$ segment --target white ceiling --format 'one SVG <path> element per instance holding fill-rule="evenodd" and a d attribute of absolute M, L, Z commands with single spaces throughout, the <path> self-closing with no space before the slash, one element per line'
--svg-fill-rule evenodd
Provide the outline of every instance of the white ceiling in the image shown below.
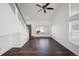
<path fill-rule="evenodd" d="M 69 12 L 69 16 L 72 16 L 79 13 L 79 3 L 71 3 L 70 5 Z"/>
<path fill-rule="evenodd" d="M 44 11 L 36 12 L 41 8 L 35 5 L 37 4 L 33 3 L 18 3 L 19 8 L 23 15 L 26 20 L 27 18 L 31 20 L 47 20 L 51 19 L 51 18 L 54 13 L 55 10 L 56 12 L 56 9 L 59 4 L 53 3 L 55 4 L 51 3 L 50 3 L 49 7 L 50 6 L 54 8 L 54 10 L 47 10 L 47 13 L 42 12 Z M 40 5 L 43 5 L 44 3 L 41 4 L 40 2 Z M 39 4 L 39 3 L 38 2 L 38 4 Z"/>

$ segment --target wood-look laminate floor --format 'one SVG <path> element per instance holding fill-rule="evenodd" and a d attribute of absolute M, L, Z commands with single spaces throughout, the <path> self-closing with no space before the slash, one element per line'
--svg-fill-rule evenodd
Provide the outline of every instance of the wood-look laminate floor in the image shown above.
<path fill-rule="evenodd" d="M 4 56 L 75 56 L 75 54 L 74 54 L 70 51 L 57 42 L 53 39 L 49 38 L 35 38 L 33 39 L 32 39 L 21 48 L 13 48 L 8 51 L 7 52 L 2 55 Z"/>

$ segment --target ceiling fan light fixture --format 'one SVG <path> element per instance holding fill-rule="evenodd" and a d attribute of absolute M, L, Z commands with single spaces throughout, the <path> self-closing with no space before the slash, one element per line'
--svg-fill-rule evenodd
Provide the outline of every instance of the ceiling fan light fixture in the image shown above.
<path fill-rule="evenodd" d="M 54 10 L 54 8 L 50 7 L 47 6 L 51 3 L 47 3 L 43 5 L 42 6 L 38 4 L 35 5 L 39 7 L 41 8 L 43 8 L 38 11 L 39 12 L 43 10 L 45 14 L 46 12 L 46 10 Z"/>

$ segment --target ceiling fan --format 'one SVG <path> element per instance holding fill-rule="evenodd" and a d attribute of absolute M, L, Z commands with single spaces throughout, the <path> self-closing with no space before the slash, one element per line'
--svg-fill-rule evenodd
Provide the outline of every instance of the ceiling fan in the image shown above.
<path fill-rule="evenodd" d="M 45 4 L 41 6 L 42 5 L 37 4 L 35 5 L 41 8 L 38 12 L 42 11 L 43 10 L 45 14 L 46 12 L 46 10 L 54 10 L 54 8 L 50 7 L 48 7 L 49 3 L 45 3 Z"/>

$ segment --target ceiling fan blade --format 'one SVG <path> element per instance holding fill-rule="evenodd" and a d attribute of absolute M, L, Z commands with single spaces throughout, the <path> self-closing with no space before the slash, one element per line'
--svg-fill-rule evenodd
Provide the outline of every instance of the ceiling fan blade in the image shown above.
<path fill-rule="evenodd" d="M 50 3 L 45 3 L 47 4 L 42 7 L 46 8 L 49 4 Z"/>
<path fill-rule="evenodd" d="M 53 10 L 55 8 L 53 8 L 48 7 L 48 8 L 45 9 L 49 10 Z"/>
<path fill-rule="evenodd" d="M 46 10 L 44 10 L 44 13 L 46 13 Z"/>
<path fill-rule="evenodd" d="M 38 4 L 36 4 L 36 6 L 41 7 L 43 7 Z"/>

